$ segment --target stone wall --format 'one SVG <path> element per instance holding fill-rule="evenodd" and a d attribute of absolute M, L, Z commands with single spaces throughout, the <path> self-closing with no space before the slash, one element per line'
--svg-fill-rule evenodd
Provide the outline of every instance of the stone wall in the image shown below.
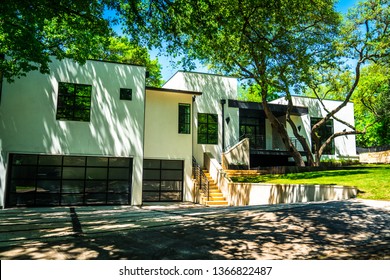
<path fill-rule="evenodd" d="M 359 155 L 359 159 L 361 163 L 385 163 L 389 164 L 390 162 L 390 150 L 386 150 L 388 151 L 377 152 L 369 153 L 363 153 Z"/>

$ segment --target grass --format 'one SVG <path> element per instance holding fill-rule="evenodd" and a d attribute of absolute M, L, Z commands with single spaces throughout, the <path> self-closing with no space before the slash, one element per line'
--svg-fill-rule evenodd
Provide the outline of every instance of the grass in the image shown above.
<path fill-rule="evenodd" d="M 232 178 L 234 182 L 250 182 L 252 183 L 265 182 L 277 184 L 332 184 L 357 187 L 359 191 L 358 196 L 359 198 L 379 200 L 390 200 L 390 165 L 361 165 L 337 170 L 321 171 L 297 173 L 292 173 L 284 175 L 266 175 L 256 176 L 236 177 Z"/>

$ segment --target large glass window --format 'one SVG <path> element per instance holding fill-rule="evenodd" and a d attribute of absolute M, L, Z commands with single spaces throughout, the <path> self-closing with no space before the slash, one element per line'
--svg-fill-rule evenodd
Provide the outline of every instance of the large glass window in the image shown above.
<path fill-rule="evenodd" d="M 10 154 L 10 177 L 8 187 L 8 197 L 7 206 L 39 206 L 64 205 L 118 204 L 130 204 L 132 172 L 132 158 L 119 158 L 53 155 L 38 155 Z"/>
<path fill-rule="evenodd" d="M 178 132 L 181 134 L 190 134 L 191 120 L 191 109 L 190 104 L 179 104 L 179 108 L 178 125 Z"/>
<path fill-rule="evenodd" d="M 59 120 L 82 121 L 86 122 L 90 121 L 91 96 L 92 86 L 90 85 L 86 85 L 60 82 L 58 86 L 58 94 L 57 113 L 56 118 Z"/>
<path fill-rule="evenodd" d="M 143 201 L 147 202 L 158 201 L 182 201 L 183 193 L 183 174 L 184 162 L 181 160 L 162 160 L 146 159 L 144 161 L 143 184 Z"/>
<path fill-rule="evenodd" d="M 239 126 L 240 124 L 240 140 L 245 138 L 249 138 L 251 148 L 260 149 L 265 149 L 266 145 L 265 128 L 265 116 L 260 115 L 260 111 L 252 110 L 240 109 L 239 114 L 240 112 Z"/>
<path fill-rule="evenodd" d="M 218 115 L 214 114 L 198 113 L 198 144 L 218 144 Z"/>
<path fill-rule="evenodd" d="M 320 138 L 320 145 L 322 145 L 334 132 L 334 128 L 333 119 L 329 119 L 325 124 L 320 127 L 317 131 Z M 328 145 L 327 146 L 323 152 L 324 155 L 331 155 L 335 154 L 335 149 L 334 140 L 332 140 L 332 142 Z M 311 121 L 311 127 L 312 127 L 323 118 L 313 118 L 312 116 Z M 312 150 L 313 154 L 315 152 L 314 141 L 312 141 Z"/>

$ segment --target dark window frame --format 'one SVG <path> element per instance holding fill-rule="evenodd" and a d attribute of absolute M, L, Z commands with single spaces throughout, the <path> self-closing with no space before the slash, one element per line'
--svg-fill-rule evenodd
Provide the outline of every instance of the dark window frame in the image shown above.
<path fill-rule="evenodd" d="M 142 200 L 144 202 L 179 202 L 183 201 L 184 187 L 184 160 L 176 160 L 154 159 L 144 159 L 143 177 Z M 169 171 L 181 171 L 181 180 L 173 179 L 163 179 L 163 173 Z M 163 190 L 163 182 L 174 182 L 179 183 L 181 189 L 177 190 Z M 150 182 L 158 184 L 158 190 L 145 190 L 144 186 L 146 182 Z M 162 199 L 163 194 L 171 194 L 179 194 L 179 199 L 173 200 Z M 158 200 L 149 200 L 144 197 L 149 193 L 158 193 Z M 174 167 L 164 167 L 164 163 L 171 163 L 174 162 L 180 162 L 180 168 Z M 158 173 L 158 178 L 145 178 L 147 171 L 152 171 L 157 175 Z M 153 162 L 153 166 L 147 166 L 146 161 Z"/>
<path fill-rule="evenodd" d="M 330 136 L 334 134 L 334 121 L 333 119 L 329 119 L 326 123 L 319 128 L 318 132 L 320 136 L 320 145 L 322 145 Z M 332 139 L 331 143 L 324 149 L 323 154 L 324 155 L 335 155 L 335 146 L 334 139 Z M 310 117 L 311 124 L 311 128 L 319 121 L 323 118 L 314 117 Z M 312 153 L 315 153 L 314 145 L 314 141 L 312 139 Z"/>
<path fill-rule="evenodd" d="M 73 121 L 90 122 L 91 109 L 92 89 L 92 85 L 64 82 L 58 82 L 58 94 L 56 120 Z"/>
<path fill-rule="evenodd" d="M 191 132 L 191 104 L 185 103 L 179 103 L 178 108 L 178 133 L 181 134 L 190 134 Z"/>
<path fill-rule="evenodd" d="M 132 89 L 130 88 L 120 88 L 120 100 L 126 100 L 131 101 L 132 99 Z"/>
<path fill-rule="evenodd" d="M 9 156 L 10 162 L 8 172 L 6 203 L 6 207 L 45 206 L 84 205 L 129 205 L 131 202 L 132 182 L 133 164 L 133 158 L 94 156 L 56 155 L 22 154 L 14 153 Z M 18 194 L 21 194 L 21 201 L 24 195 L 17 191 L 18 184 L 23 189 L 27 181 L 31 193 L 26 195 L 27 198 L 25 203 L 18 203 Z M 105 176 L 99 176 L 94 178 L 86 176 L 90 170 L 99 171 L 100 170 L 106 172 Z M 67 178 L 67 172 L 76 172 L 83 176 L 79 178 L 71 177 Z M 57 191 L 49 191 L 44 188 L 45 183 L 51 187 L 54 185 L 59 187 Z M 67 197 L 80 197 L 80 200 L 73 203 L 66 202 Z M 98 159 L 103 160 L 103 164 L 90 162 L 91 159 Z M 49 200 L 44 203 L 39 203 L 39 201 L 45 201 L 45 196 L 56 200 Z M 23 174 L 23 169 L 30 169 L 30 174 Z M 104 197 L 104 200 L 93 200 L 92 197 Z M 30 159 L 30 161 L 24 162 L 18 158 Z M 126 171 L 119 176 L 116 171 Z M 115 163 L 119 160 L 125 161 L 120 164 Z M 47 173 L 53 169 L 56 173 Z M 17 173 L 22 174 L 22 177 L 15 175 Z M 47 159 L 56 159 L 53 161 L 47 161 Z M 122 183 L 126 188 L 121 187 Z M 11 188 L 15 184 L 15 189 Z M 29 194 L 32 199 L 28 199 Z"/>
<path fill-rule="evenodd" d="M 218 131 L 219 127 L 218 120 L 218 114 L 206 113 L 198 113 L 198 144 L 203 144 L 218 145 L 219 140 L 218 137 Z M 206 130 L 203 133 L 202 130 Z M 203 120 L 205 117 L 206 121 Z"/>

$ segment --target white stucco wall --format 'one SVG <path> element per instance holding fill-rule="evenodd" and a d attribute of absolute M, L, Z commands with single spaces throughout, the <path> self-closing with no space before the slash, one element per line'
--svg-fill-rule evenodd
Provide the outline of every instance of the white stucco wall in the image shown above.
<path fill-rule="evenodd" d="M 50 75 L 44 75 L 36 71 L 28 73 L 26 77 L 21 78 L 10 84 L 4 82 L 0 110 L 0 204 L 4 205 L 7 160 L 9 153 L 27 153 L 77 155 L 99 155 L 121 157 L 133 157 L 133 181 L 132 204 L 141 204 L 142 182 L 144 107 L 145 68 L 130 65 L 92 61 L 87 61 L 83 67 L 67 59 L 60 62 L 55 60 L 50 65 Z M 91 110 L 91 122 L 65 121 L 56 120 L 57 99 L 59 82 L 66 82 L 92 85 Z M 132 88 L 132 101 L 119 100 L 119 88 Z"/>
<path fill-rule="evenodd" d="M 335 138 L 335 155 L 333 156 L 324 155 L 323 158 L 333 158 L 356 157 L 356 139 L 355 135 L 349 135 L 347 136 L 342 136 Z M 293 105 L 297 106 L 301 106 L 308 107 L 309 113 L 309 117 L 324 117 L 326 114 L 326 112 L 319 101 L 314 98 L 303 97 L 293 96 Z M 355 122 L 354 117 L 354 103 L 349 102 L 346 106 L 339 111 L 335 116 L 340 119 L 341 119 L 354 126 Z M 327 110 L 331 111 L 340 105 L 341 101 L 327 100 L 323 100 L 324 105 L 326 106 Z M 344 130 L 348 131 L 352 130 L 350 128 L 336 120 L 334 120 L 334 132 L 339 132 Z M 311 126 L 309 118 L 303 117 L 301 120 L 303 125 L 305 129 L 305 135 L 310 135 Z M 276 104 L 287 104 L 287 102 L 283 97 L 272 102 Z"/>
<path fill-rule="evenodd" d="M 193 127 L 191 127 L 191 134 L 178 134 L 178 108 L 180 103 L 190 104 L 192 114 L 192 94 L 169 92 L 164 92 L 156 90 L 146 89 L 146 96 L 145 121 L 144 155 L 145 159 L 157 159 L 180 160 L 184 160 L 184 172 L 183 201 L 193 201 L 193 186 L 191 177 L 192 173 L 192 137 Z"/>
<path fill-rule="evenodd" d="M 239 134 L 239 113 L 238 108 L 229 108 L 227 102 L 224 106 L 225 110 L 225 119 L 222 121 L 222 106 L 220 100 L 237 99 L 238 86 L 236 78 L 217 75 L 179 71 L 162 87 L 182 90 L 186 90 L 202 92 L 202 96 L 197 96 L 193 108 L 194 121 L 193 124 L 193 154 L 199 164 L 203 166 L 203 153 L 209 152 L 221 163 L 222 143 L 222 124 L 225 124 L 225 147 L 232 146 L 238 142 Z M 197 113 L 207 113 L 218 114 L 219 120 L 218 124 L 219 136 L 219 140 L 218 145 L 197 144 Z M 229 123 L 225 122 L 228 117 L 230 119 Z"/>

